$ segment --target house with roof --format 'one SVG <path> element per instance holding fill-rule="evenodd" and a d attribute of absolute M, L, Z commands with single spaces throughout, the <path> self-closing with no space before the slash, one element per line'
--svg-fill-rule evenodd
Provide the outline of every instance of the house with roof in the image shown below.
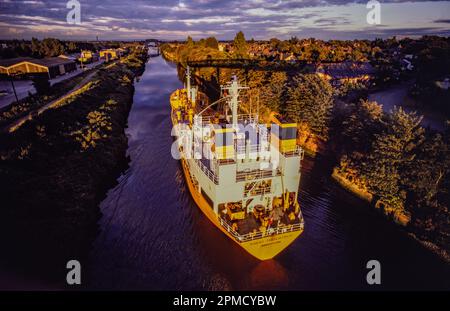
<path fill-rule="evenodd" d="M 0 60 L 0 75 L 4 76 L 19 75 L 47 75 L 49 79 L 51 79 L 77 69 L 76 62 L 68 58 L 58 57 L 53 57 L 40 59 L 25 57 L 20 58 L 6 59 Z"/>
<path fill-rule="evenodd" d="M 292 64 L 297 62 L 298 59 L 297 58 L 294 54 L 294 53 L 290 52 L 292 53 L 287 54 L 286 52 L 284 56 L 284 61 L 292 63 Z"/>
<path fill-rule="evenodd" d="M 375 74 L 375 70 L 372 65 L 368 62 L 362 62 L 344 61 L 346 62 L 330 63 L 321 63 L 316 66 L 315 73 L 329 81 L 333 85 L 340 85 L 346 82 L 355 83 L 368 83 Z"/>
<path fill-rule="evenodd" d="M 124 56 L 128 54 L 129 52 L 129 48 L 125 48 L 121 47 L 116 49 L 118 52 L 120 56 Z M 140 49 L 144 49 L 145 47 L 144 45 L 140 45 L 136 48 Z"/>
<path fill-rule="evenodd" d="M 108 60 L 113 60 L 118 58 L 122 55 L 120 50 L 118 49 L 104 49 L 100 51 L 100 58 L 103 59 L 110 61 Z"/>
<path fill-rule="evenodd" d="M 86 64 L 87 63 L 91 63 L 97 61 L 98 61 L 98 55 L 95 53 L 89 50 L 82 50 L 78 59 L 79 62 L 82 63 Z"/>
<path fill-rule="evenodd" d="M 58 57 L 72 60 L 76 62 L 80 56 L 80 54 L 78 53 L 72 53 L 70 54 L 62 54 L 58 56 Z"/>

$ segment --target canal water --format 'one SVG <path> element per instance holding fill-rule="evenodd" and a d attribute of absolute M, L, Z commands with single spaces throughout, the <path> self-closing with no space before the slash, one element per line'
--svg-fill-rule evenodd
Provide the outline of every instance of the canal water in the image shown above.
<path fill-rule="evenodd" d="M 446 120 L 445 116 L 429 109 L 425 109 L 426 105 L 413 98 L 409 94 L 409 89 L 411 86 L 410 82 L 390 87 L 390 88 L 369 94 L 368 99 L 371 101 L 375 101 L 382 105 L 384 111 L 389 112 L 393 110 L 395 106 L 401 107 L 408 112 L 417 112 L 417 115 L 422 116 L 421 125 L 426 128 L 428 127 L 433 130 L 438 131 L 444 131 Z"/>
<path fill-rule="evenodd" d="M 358 200 L 341 189 L 330 180 L 330 168 L 320 159 L 304 159 L 299 197 L 306 223 L 304 233 L 289 247 L 273 260 L 260 262 L 238 247 L 210 223 L 193 202 L 187 189 L 179 162 L 173 159 L 170 152 L 172 143 L 169 98 L 170 92 L 183 85 L 178 79 L 175 66 L 158 57 L 150 60 L 143 75 L 137 84 L 132 108 L 129 117 L 128 130 L 130 166 L 120 178 L 116 187 L 110 190 L 105 200 L 101 204 L 102 217 L 100 223 L 100 232 L 94 243 L 87 262 L 82 266 L 87 275 L 83 282 L 87 289 L 140 290 L 224 290 L 259 289 L 326 290 L 419 289 L 449 289 L 449 266 Z M 381 286 L 368 286 L 366 280 L 366 263 L 374 258 L 381 263 Z"/>

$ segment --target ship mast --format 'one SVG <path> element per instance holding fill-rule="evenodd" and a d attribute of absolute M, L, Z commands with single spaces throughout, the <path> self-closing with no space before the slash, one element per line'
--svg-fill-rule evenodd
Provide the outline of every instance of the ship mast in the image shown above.
<path fill-rule="evenodd" d="M 190 99 L 191 99 L 191 79 L 190 68 L 191 67 L 187 66 L 186 79 L 187 80 L 186 82 L 187 98 Z"/>
<path fill-rule="evenodd" d="M 222 90 L 228 90 L 229 94 L 229 99 L 228 103 L 231 109 L 232 113 L 232 124 L 234 128 L 237 128 L 238 115 L 239 95 L 239 91 L 243 89 L 248 89 L 248 87 L 246 87 L 240 86 L 236 76 L 234 76 L 232 82 L 226 86 L 222 86 Z"/>

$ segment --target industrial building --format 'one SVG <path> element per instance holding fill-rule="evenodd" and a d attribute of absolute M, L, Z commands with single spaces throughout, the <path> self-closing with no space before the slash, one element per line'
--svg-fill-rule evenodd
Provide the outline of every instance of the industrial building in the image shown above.
<path fill-rule="evenodd" d="M 76 62 L 70 59 L 65 58 L 61 57 L 55 57 L 39 59 L 24 57 L 20 58 L 6 59 L 0 60 L 0 75 L 4 76 L 19 75 L 38 75 L 47 74 L 49 79 L 51 79 L 69 72 L 73 71 L 77 69 Z"/>

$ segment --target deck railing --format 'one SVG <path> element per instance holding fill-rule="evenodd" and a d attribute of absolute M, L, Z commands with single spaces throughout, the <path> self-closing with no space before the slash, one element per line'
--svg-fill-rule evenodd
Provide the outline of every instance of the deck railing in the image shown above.
<path fill-rule="evenodd" d="M 253 233 L 244 234 L 240 234 L 236 231 L 228 224 L 226 220 L 219 216 L 219 222 L 237 241 L 241 242 L 245 242 L 254 240 L 269 236 L 290 232 L 296 231 L 300 231 L 304 229 L 304 222 L 300 215 L 300 222 L 295 224 L 289 225 L 285 225 L 279 226 L 275 228 L 269 228 L 264 232 L 260 231 Z"/>
<path fill-rule="evenodd" d="M 275 173 L 271 170 L 261 170 L 241 171 L 237 171 L 236 174 L 236 180 L 237 182 L 241 181 L 250 180 L 261 179 L 270 177 L 279 176 L 281 175 L 281 172 L 278 168 L 275 172 Z"/>
<path fill-rule="evenodd" d="M 213 115 L 197 115 L 196 118 L 197 125 L 207 125 L 212 124 L 215 119 L 217 119 L 217 116 Z M 237 119 L 240 124 L 244 121 L 247 121 L 244 123 L 257 123 L 258 121 L 258 115 L 256 114 L 238 114 Z"/>
<path fill-rule="evenodd" d="M 250 123 L 257 123 L 258 121 L 258 115 L 256 114 L 239 114 L 237 117 L 238 121 L 246 121 Z"/>
<path fill-rule="evenodd" d="M 244 191 L 244 197 L 248 197 L 257 196 L 263 195 L 262 196 L 266 194 L 271 193 L 271 186 L 269 186 L 267 187 L 260 188 L 249 190 L 251 191 Z"/>
<path fill-rule="evenodd" d="M 304 149 L 297 145 L 294 151 L 286 152 L 282 153 L 287 157 L 300 156 L 300 160 L 303 160 L 304 156 Z"/>
<path fill-rule="evenodd" d="M 242 155 L 242 154 L 246 154 L 246 149 L 248 149 L 248 152 L 251 153 L 256 153 L 260 151 L 260 145 L 255 144 L 253 145 L 249 145 L 248 147 L 243 144 L 244 145 L 237 145 L 236 148 L 237 154 Z"/>
<path fill-rule="evenodd" d="M 272 177 L 280 176 L 281 174 L 280 168 L 275 171 L 271 170 L 262 170 L 240 171 L 236 171 L 236 182 L 245 181 L 250 181 Z M 195 162 L 198 166 L 205 174 L 211 180 L 218 185 L 219 183 L 219 176 L 210 169 L 204 165 L 201 161 L 196 159 Z M 236 162 L 233 160 L 218 160 L 219 165 L 234 164 Z"/>
<path fill-rule="evenodd" d="M 218 184 L 219 180 L 218 175 L 217 175 L 208 168 L 199 160 L 195 160 L 195 161 L 198 166 L 205 174 L 208 178 L 216 184 Z"/>

